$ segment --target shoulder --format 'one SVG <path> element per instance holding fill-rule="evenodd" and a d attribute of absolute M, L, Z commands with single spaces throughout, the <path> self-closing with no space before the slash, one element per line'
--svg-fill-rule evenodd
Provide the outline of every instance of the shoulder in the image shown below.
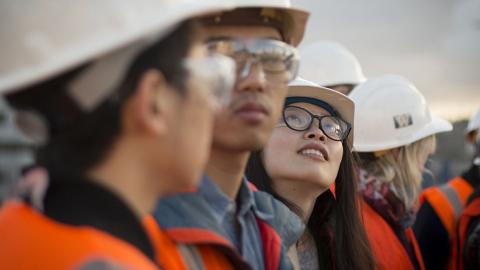
<path fill-rule="evenodd" d="M 305 226 L 298 216 L 294 213 L 284 204 L 276 199 L 268 193 L 261 191 L 255 191 L 254 194 L 255 197 L 256 211 L 257 218 L 265 222 L 272 227 L 283 241 L 284 246 L 289 247 L 297 241 L 303 233 Z"/>
<path fill-rule="evenodd" d="M 110 262 L 127 267 L 136 267 L 140 269 L 155 269 L 153 263 L 138 250 L 130 244 L 90 227 L 79 227 L 67 225 L 48 218 L 27 205 L 22 203 L 7 203 L 0 211 L 0 254 L 0 260 L 3 266 L 13 266 L 5 269 L 14 269 L 20 263 L 19 259 L 28 256 L 29 260 L 21 261 L 25 269 L 36 269 L 39 264 L 49 269 L 71 269 L 83 265 L 91 265 L 88 259 L 94 255 L 98 259 L 94 263 Z M 63 258 L 58 254 L 64 254 Z"/>

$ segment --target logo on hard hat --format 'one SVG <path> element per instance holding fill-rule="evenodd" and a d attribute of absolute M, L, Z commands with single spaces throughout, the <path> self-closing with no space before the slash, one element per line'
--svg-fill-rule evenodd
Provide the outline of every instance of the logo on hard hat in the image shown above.
<path fill-rule="evenodd" d="M 412 116 L 409 114 L 404 114 L 400 115 L 397 115 L 393 117 L 395 126 L 396 129 L 403 128 L 413 125 L 413 123 Z"/>

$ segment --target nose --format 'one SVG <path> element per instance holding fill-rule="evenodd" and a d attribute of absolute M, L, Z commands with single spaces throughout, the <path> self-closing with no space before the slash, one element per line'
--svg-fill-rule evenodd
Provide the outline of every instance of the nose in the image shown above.
<path fill-rule="evenodd" d="M 314 119 L 312 124 L 309 129 L 305 131 L 304 136 L 305 139 L 311 139 L 318 140 L 324 142 L 325 142 L 327 138 L 320 128 L 319 129 L 319 124 L 318 119 Z"/>
<path fill-rule="evenodd" d="M 266 81 L 265 74 L 262 67 L 257 63 L 250 61 L 248 61 L 245 65 L 240 71 L 237 76 L 237 85 L 236 89 L 240 91 L 247 91 L 264 92 L 266 88 Z"/>

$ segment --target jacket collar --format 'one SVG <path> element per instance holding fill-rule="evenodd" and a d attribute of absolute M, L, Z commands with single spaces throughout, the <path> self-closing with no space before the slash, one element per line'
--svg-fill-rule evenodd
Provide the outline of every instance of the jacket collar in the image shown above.
<path fill-rule="evenodd" d="M 110 234 L 133 245 L 154 261 L 154 252 L 150 241 L 139 219 L 124 201 L 115 194 L 106 188 L 89 180 L 83 179 L 64 181 L 54 179 L 50 183 L 44 198 L 44 214 L 50 218 L 66 224 L 77 226 L 90 226 Z"/>
<path fill-rule="evenodd" d="M 223 229 L 219 224 L 215 215 L 206 199 L 201 192 L 188 192 L 172 196 L 162 198 L 159 202 L 153 215 L 162 229 L 167 233 L 180 229 L 193 229 L 205 232 L 210 232 L 200 239 L 203 243 L 213 241 L 220 244 L 224 244 L 218 238 L 228 239 Z M 252 196 L 252 209 L 255 215 L 259 220 L 267 223 L 274 229 L 282 240 L 282 243 L 285 247 L 289 247 L 295 243 L 303 233 L 305 226 L 298 216 L 289 210 L 284 204 L 273 198 L 270 194 L 260 191 L 253 192 L 246 179 L 242 184 L 242 188 Z M 219 238 L 210 237 L 212 233 Z"/>

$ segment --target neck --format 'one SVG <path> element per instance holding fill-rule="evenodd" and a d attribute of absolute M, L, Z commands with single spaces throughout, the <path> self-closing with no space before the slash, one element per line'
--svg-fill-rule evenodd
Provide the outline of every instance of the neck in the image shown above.
<path fill-rule="evenodd" d="M 250 153 L 242 151 L 238 152 L 226 151 L 222 149 L 217 149 L 213 148 L 211 152 L 209 161 L 206 170 L 208 176 L 222 191 L 226 195 L 232 200 L 236 198 L 238 192 L 244 175 L 244 171 L 246 167 Z"/>
<path fill-rule="evenodd" d="M 141 219 L 152 211 L 157 201 L 162 193 L 158 186 L 158 178 L 154 182 L 148 174 L 148 170 L 144 166 L 145 162 L 138 158 L 131 158 L 140 155 L 135 155 L 139 150 L 125 149 L 114 149 L 106 160 L 89 172 L 88 175 L 92 180 L 104 186 L 121 198 L 131 209 Z"/>
<path fill-rule="evenodd" d="M 282 179 L 276 179 L 272 181 L 275 183 L 274 190 L 282 197 L 293 204 L 301 210 L 301 213 L 297 213 L 306 224 L 310 217 L 317 198 L 319 196 L 324 192 L 328 190 L 328 188 L 321 188 L 316 185 L 311 184 L 306 182 L 299 182 L 298 180 Z"/>

